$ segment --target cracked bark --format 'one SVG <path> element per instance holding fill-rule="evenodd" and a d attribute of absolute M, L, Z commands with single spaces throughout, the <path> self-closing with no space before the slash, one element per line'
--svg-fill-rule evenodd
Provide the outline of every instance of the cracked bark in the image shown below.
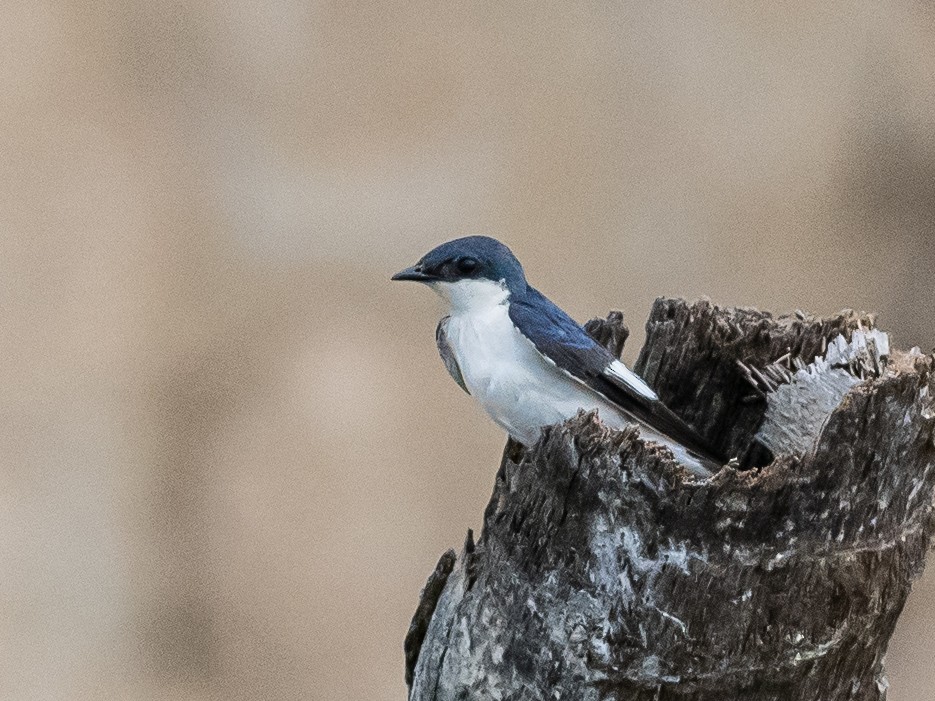
<path fill-rule="evenodd" d="M 692 478 L 664 448 L 640 439 L 637 430 L 610 431 L 589 413 L 547 430 L 538 444 L 528 451 L 508 442 L 476 547 L 470 532 L 461 553 L 446 552 L 427 584 L 405 644 L 411 701 L 467 699 L 710 700 L 881 700 L 887 692 L 882 658 L 912 581 L 921 573 L 933 531 L 935 399 L 932 356 L 893 351 L 884 367 L 872 318 L 848 312 L 822 320 L 798 312 L 788 317 L 677 300 L 658 300 L 647 323 L 647 340 L 635 367 L 669 405 L 724 453 L 740 459 L 709 479 Z M 627 337 L 620 315 L 605 320 L 590 322 L 587 330 L 617 353 Z"/>

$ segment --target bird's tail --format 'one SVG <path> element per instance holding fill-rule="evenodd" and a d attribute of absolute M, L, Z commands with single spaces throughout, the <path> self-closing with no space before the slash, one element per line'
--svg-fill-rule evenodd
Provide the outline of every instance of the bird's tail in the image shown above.
<path fill-rule="evenodd" d="M 695 476 L 705 478 L 709 477 L 720 470 L 724 463 L 709 455 L 701 454 L 640 422 L 641 435 L 646 439 L 663 444 L 671 450 L 678 461 L 690 471 Z"/>

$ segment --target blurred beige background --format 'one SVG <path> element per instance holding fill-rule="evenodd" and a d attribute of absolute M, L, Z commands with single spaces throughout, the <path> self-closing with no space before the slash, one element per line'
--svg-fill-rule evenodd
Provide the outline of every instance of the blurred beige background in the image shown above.
<path fill-rule="evenodd" d="M 0 247 L 0 501 L 0 699 L 404 699 L 401 643 L 420 588 L 440 553 L 480 525 L 504 439 L 448 378 L 433 348 L 438 304 L 426 290 L 388 283 L 388 276 L 443 240 L 472 232 L 496 234 L 515 248 L 534 283 L 581 320 L 621 307 L 637 332 L 626 356 L 635 357 L 644 318 L 656 295 L 710 296 L 717 302 L 828 313 L 849 306 L 878 311 L 899 345 L 935 346 L 935 15 L 929 0 L 843 3 L 642 2 L 524 3 L 169 2 L 148 0 L 50 3 L 38 1 L 2 3 Z M 888 655 L 892 701 L 935 698 L 935 569 L 917 583 Z"/>

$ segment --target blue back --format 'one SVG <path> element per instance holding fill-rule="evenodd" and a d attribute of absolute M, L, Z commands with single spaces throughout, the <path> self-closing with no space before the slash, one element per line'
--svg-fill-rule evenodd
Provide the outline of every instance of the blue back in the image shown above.
<path fill-rule="evenodd" d="M 528 285 L 524 293 L 511 295 L 509 309 L 510 318 L 519 330 L 534 344 L 538 351 L 551 360 L 560 368 L 582 380 L 601 376 L 606 368 L 615 358 L 606 348 L 597 342 L 575 321 L 565 312 L 534 288 Z"/>

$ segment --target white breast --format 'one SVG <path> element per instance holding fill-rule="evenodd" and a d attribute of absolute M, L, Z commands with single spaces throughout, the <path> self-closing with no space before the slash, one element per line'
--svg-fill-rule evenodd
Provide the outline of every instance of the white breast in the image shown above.
<path fill-rule="evenodd" d="M 531 343 L 517 330 L 509 316 L 507 294 L 501 285 L 484 281 L 463 281 L 456 283 L 436 283 L 436 290 L 451 302 L 451 313 L 445 329 L 448 342 L 455 356 L 467 388 L 492 419 L 523 444 L 530 445 L 537 440 L 542 427 L 561 422 L 577 413 L 579 409 L 599 409 L 602 420 L 610 425 L 620 427 L 627 423 L 622 413 L 611 404 L 542 357 Z"/>

